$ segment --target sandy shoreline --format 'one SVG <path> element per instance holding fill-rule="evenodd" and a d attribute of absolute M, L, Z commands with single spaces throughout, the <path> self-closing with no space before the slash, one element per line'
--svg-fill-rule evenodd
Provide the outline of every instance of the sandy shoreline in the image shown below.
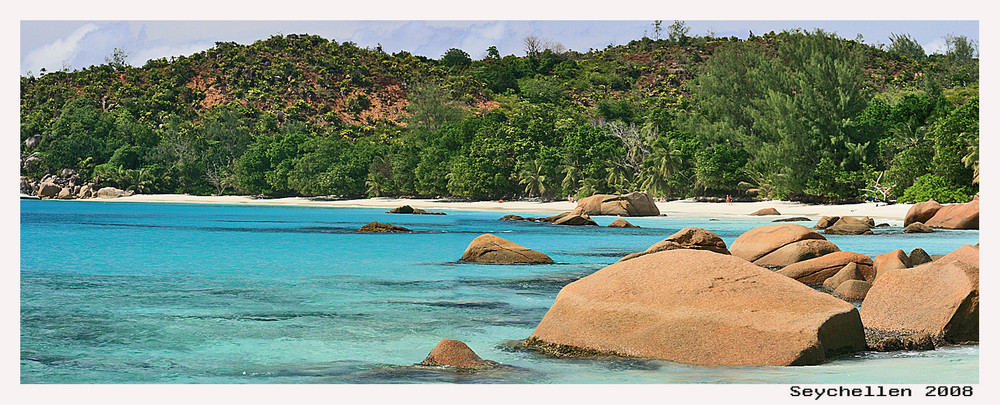
<path fill-rule="evenodd" d="M 259 199 L 249 196 L 204 196 L 160 194 L 130 196 L 114 199 L 88 201 L 179 203 L 269 205 L 290 206 L 382 208 L 389 209 L 404 205 L 430 210 L 468 210 L 519 213 L 555 213 L 573 210 L 575 202 L 562 201 L 550 202 L 510 201 L 501 203 L 496 201 L 456 202 L 428 199 L 379 198 L 328 201 L 299 197 L 268 199 Z M 744 202 L 731 204 L 698 202 L 687 200 L 656 203 L 662 214 L 674 214 L 704 216 L 719 215 L 745 215 L 763 208 L 775 208 L 784 216 L 803 216 L 817 219 L 821 216 L 869 216 L 878 221 L 902 221 L 911 204 L 886 205 L 873 203 L 834 205 L 812 205 L 783 201 Z"/>

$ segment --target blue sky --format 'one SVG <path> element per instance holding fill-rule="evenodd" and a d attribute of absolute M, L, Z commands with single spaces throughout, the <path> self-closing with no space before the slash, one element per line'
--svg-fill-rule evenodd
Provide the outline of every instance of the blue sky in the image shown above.
<path fill-rule="evenodd" d="M 389 53 L 403 50 L 437 59 L 449 48 L 462 48 L 474 58 L 482 58 L 489 46 L 496 45 L 502 54 L 523 55 L 522 42 L 524 37 L 530 35 L 558 42 L 573 50 L 601 49 L 611 44 L 621 44 L 645 36 L 653 36 L 653 18 L 624 20 L 378 20 L 286 20 L 282 21 L 250 20 L 72 20 L 20 19 L 20 74 L 37 73 L 43 68 L 52 71 L 68 67 L 78 69 L 101 63 L 117 48 L 126 50 L 130 64 L 140 66 L 150 59 L 191 54 L 208 49 L 218 41 L 231 41 L 246 44 L 278 34 L 308 33 L 339 41 L 352 41 L 363 47 L 373 47 L 379 44 Z M 820 28 L 854 40 L 860 33 L 867 44 L 888 43 L 890 34 L 911 34 L 929 53 L 943 52 L 945 35 L 961 35 L 979 41 L 979 22 L 975 20 L 879 20 L 849 21 L 795 20 L 707 20 L 685 19 L 691 34 L 746 37 L 752 31 L 758 35 L 771 31 L 799 28 L 807 29 Z M 664 27 L 672 23 L 672 19 L 663 18 Z"/>

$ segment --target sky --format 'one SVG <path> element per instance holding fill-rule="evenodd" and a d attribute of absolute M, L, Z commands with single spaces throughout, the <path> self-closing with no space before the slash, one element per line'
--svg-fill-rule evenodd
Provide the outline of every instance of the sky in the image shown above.
<path fill-rule="evenodd" d="M 340 42 L 351 41 L 362 47 L 382 46 L 389 53 L 404 51 L 437 59 L 450 48 L 462 49 L 475 59 L 481 59 L 489 46 L 496 46 L 502 55 L 523 55 L 523 38 L 530 35 L 560 43 L 568 49 L 584 52 L 624 43 L 647 36 L 654 37 L 653 18 L 646 20 L 301 20 L 294 21 L 240 20 L 57 20 L 32 19 L 20 21 L 20 75 L 25 75 L 68 68 L 72 70 L 105 63 L 116 49 L 125 50 L 130 65 L 141 66 L 151 59 L 189 55 L 209 49 L 217 42 L 233 42 L 248 44 L 274 35 L 313 34 Z M 808 30 L 820 28 L 851 40 L 859 37 L 867 44 L 889 44 L 891 34 L 908 34 L 918 41 L 927 53 L 944 52 L 946 35 L 960 35 L 979 42 L 979 20 L 865 20 L 843 21 L 795 20 L 683 20 L 690 29 L 690 35 L 736 36 L 745 39 L 752 31 L 756 36 L 772 31 L 801 28 Z M 663 38 L 673 20 L 663 19 Z"/>

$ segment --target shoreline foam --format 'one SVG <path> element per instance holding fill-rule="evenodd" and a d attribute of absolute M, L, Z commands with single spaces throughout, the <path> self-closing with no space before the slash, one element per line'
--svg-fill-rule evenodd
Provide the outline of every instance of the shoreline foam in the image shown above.
<path fill-rule="evenodd" d="M 299 197 L 268 199 L 258 199 L 251 196 L 201 196 L 170 194 L 142 194 L 112 199 L 92 199 L 84 201 L 156 203 L 182 203 L 205 204 L 328 207 L 377 208 L 389 209 L 405 205 L 428 210 L 466 210 L 517 213 L 556 213 L 574 210 L 576 202 L 562 201 L 544 202 L 522 201 L 490 201 L 456 202 L 433 199 L 416 199 L 379 197 L 366 199 L 324 200 Z M 878 221 L 902 221 L 912 204 L 889 204 L 865 203 L 834 205 L 814 205 L 784 201 L 737 202 L 731 204 L 721 203 L 697 202 L 688 199 L 655 203 L 663 215 L 675 214 L 705 216 L 718 215 L 746 215 L 763 208 L 776 208 L 782 215 L 775 218 L 790 216 L 820 217 L 825 216 L 868 216 Z"/>

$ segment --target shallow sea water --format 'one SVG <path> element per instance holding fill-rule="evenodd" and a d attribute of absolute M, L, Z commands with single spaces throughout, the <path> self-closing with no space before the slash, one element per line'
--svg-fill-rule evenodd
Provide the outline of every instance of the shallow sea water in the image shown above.
<path fill-rule="evenodd" d="M 642 229 L 618 229 L 497 221 L 505 213 L 446 210 L 445 216 L 385 214 L 382 209 L 168 204 L 79 201 L 21 201 L 21 383 L 441 383 L 764 383 L 795 384 L 979 383 L 979 345 L 953 346 L 925 352 L 861 353 L 813 367 L 701 367 L 663 361 L 624 359 L 558 359 L 509 348 L 509 342 L 529 336 L 563 286 L 658 241 L 689 225 L 717 232 L 729 245 L 740 234 L 773 218 L 675 215 L 628 219 Z M 979 231 L 952 231 L 903 235 L 898 222 L 869 236 L 827 236 L 842 249 L 873 256 L 899 248 L 908 251 L 919 246 L 934 255 L 979 242 Z M 456 262 L 473 237 L 489 232 L 552 256 L 557 265 L 476 265 Z M 510 367 L 458 376 L 441 370 L 398 367 L 420 362 L 441 338 L 462 340 L 481 356 Z M 417 231 L 411 234 L 367 234 L 354 231 L 369 221 L 389 222 Z M 599 224 L 608 225 L 613 217 L 594 217 Z"/>

